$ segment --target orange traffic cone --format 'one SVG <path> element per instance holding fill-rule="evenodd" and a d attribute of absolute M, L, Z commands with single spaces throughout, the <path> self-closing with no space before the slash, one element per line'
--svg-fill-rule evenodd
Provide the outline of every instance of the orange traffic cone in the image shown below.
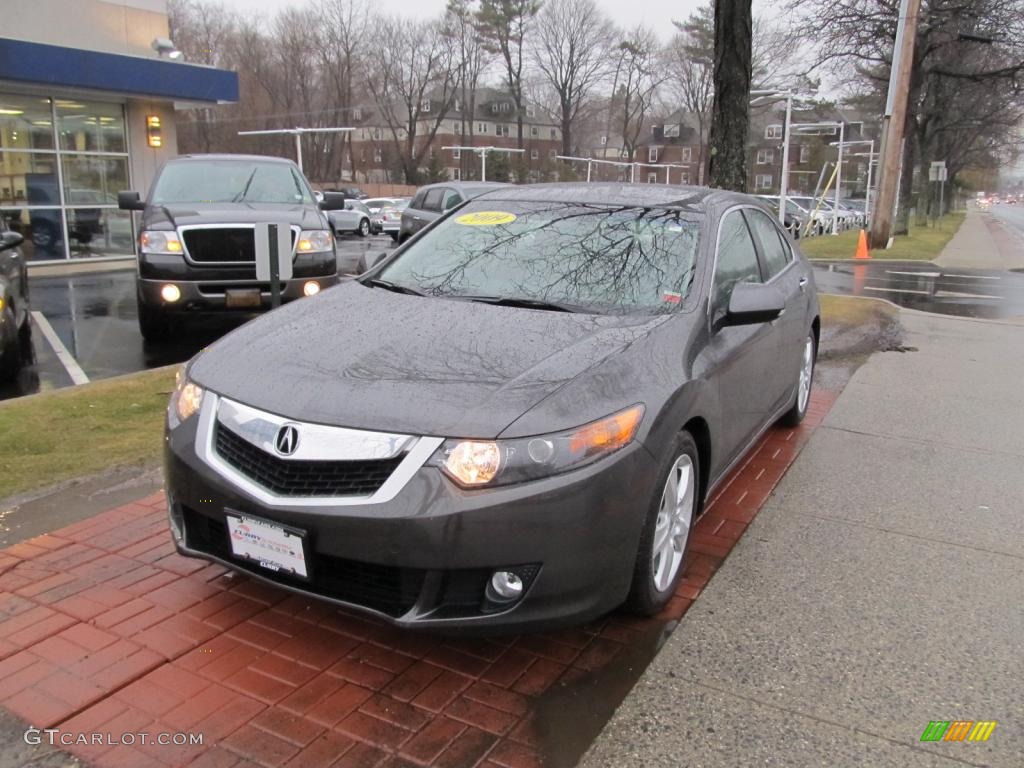
<path fill-rule="evenodd" d="M 871 258 L 868 247 L 866 233 L 863 228 L 860 232 L 859 239 L 855 255 L 855 259 L 869 259 Z"/>

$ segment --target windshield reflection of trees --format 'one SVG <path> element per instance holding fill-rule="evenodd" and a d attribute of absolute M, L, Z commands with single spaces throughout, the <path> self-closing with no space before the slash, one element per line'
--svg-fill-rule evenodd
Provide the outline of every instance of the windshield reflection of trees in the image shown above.
<path fill-rule="evenodd" d="M 534 299 L 582 306 L 601 312 L 641 311 L 670 312 L 678 303 L 664 297 L 667 292 L 686 296 L 693 278 L 700 223 L 677 210 L 562 204 L 521 210 L 513 223 L 494 226 L 470 226 L 458 224 L 456 217 L 445 222 L 385 270 L 383 278 L 415 287 L 428 296 L 493 296 Z M 502 209 L 500 201 L 488 202 L 487 208 Z"/>

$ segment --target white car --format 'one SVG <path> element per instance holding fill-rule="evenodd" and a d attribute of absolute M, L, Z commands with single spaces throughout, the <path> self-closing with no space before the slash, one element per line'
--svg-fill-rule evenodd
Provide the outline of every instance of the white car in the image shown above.
<path fill-rule="evenodd" d="M 362 201 L 353 199 L 345 199 L 345 209 L 328 211 L 327 215 L 335 235 L 350 234 L 357 234 L 362 237 L 368 236 L 372 230 L 371 215 L 370 211 Z"/>

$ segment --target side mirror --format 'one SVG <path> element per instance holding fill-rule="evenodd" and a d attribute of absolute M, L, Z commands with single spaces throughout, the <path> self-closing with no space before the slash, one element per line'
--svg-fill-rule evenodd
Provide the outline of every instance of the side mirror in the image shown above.
<path fill-rule="evenodd" d="M 324 200 L 324 192 L 317 190 L 314 192 L 314 196 L 318 204 Z"/>
<path fill-rule="evenodd" d="M 344 193 L 332 192 L 323 192 L 323 198 L 319 203 L 320 210 L 328 211 L 343 210 L 345 207 L 346 196 Z"/>
<path fill-rule="evenodd" d="M 141 200 L 138 192 L 134 191 L 120 191 L 118 194 L 118 207 L 122 210 L 137 211 L 141 211 L 145 209 L 145 202 Z"/>
<path fill-rule="evenodd" d="M 785 309 L 785 300 L 781 293 L 773 286 L 757 283 L 737 283 L 733 288 L 723 325 L 731 326 L 755 324 L 769 322 L 779 317 Z"/>
<path fill-rule="evenodd" d="M 24 240 L 23 236 L 19 233 L 12 231 L 8 231 L 0 235 L 0 249 L 4 250 L 13 248 L 21 245 Z"/>

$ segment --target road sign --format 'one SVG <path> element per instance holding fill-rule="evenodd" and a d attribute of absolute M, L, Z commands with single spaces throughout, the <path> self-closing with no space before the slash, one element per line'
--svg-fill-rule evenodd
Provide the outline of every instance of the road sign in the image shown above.
<path fill-rule="evenodd" d="M 279 280 L 288 280 L 292 278 L 291 239 L 291 231 L 289 223 L 257 223 L 255 227 L 255 247 L 256 277 L 259 282 L 270 282 L 272 273 L 276 272 Z M 270 230 L 272 226 L 276 228 L 275 242 L 276 246 L 277 266 L 276 271 L 271 262 L 271 235 Z"/>
<path fill-rule="evenodd" d="M 948 178 L 948 173 L 945 161 L 933 161 L 930 166 L 929 173 L 929 180 L 934 182 L 941 181 L 946 181 Z"/>

